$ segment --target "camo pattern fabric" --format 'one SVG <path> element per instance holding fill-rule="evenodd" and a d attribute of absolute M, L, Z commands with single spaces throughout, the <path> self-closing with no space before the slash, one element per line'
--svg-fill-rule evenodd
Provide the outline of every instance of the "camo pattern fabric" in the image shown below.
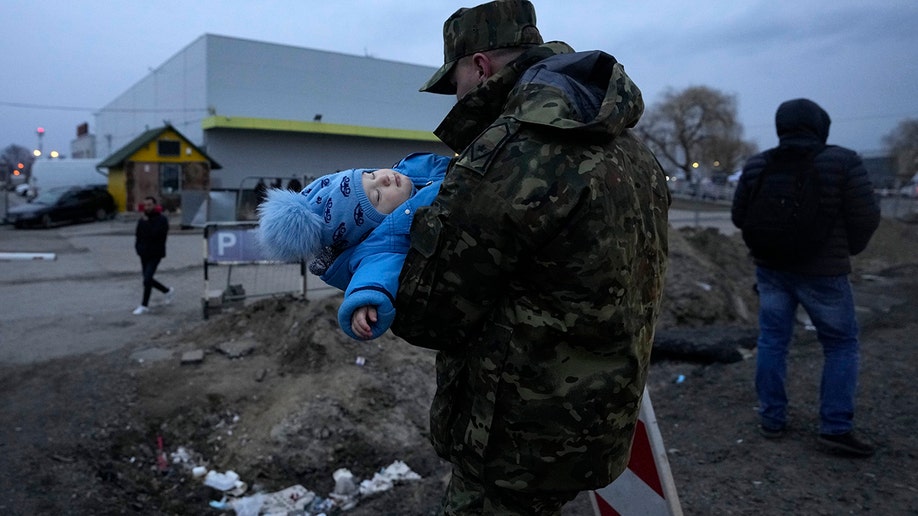
<path fill-rule="evenodd" d="M 411 230 L 412 244 L 400 277 L 394 332 L 412 344 L 437 350 L 437 391 L 430 410 L 431 440 L 437 452 L 467 476 L 496 487 L 524 492 L 578 491 L 606 486 L 625 469 L 647 374 L 656 318 L 659 314 L 666 266 L 669 193 L 661 167 L 650 151 L 629 132 L 644 109 L 640 92 L 613 57 L 601 52 L 575 53 L 564 43 L 550 43 L 530 50 L 460 100 L 437 130 L 438 137 L 458 151 L 433 206 L 418 209 Z"/>
<path fill-rule="evenodd" d="M 492 2 L 478 6 L 474 9 L 462 8 L 456 11 L 444 24 L 444 63 L 450 62 L 473 53 L 516 45 L 539 44 L 543 42 L 538 30 L 524 30 L 536 27 L 536 15 L 533 5 L 528 1 L 510 0 L 501 2 Z M 473 16 L 467 16 L 468 11 L 473 11 Z"/>
<path fill-rule="evenodd" d="M 449 81 L 449 74 L 458 59 L 479 52 L 501 48 L 542 44 L 543 40 L 536 26 L 536 14 L 532 3 L 527 0 L 504 0 L 485 3 L 472 8 L 460 8 L 444 23 L 443 30 L 444 52 L 444 64 L 419 90 L 444 94 L 455 94 L 455 85 Z"/>

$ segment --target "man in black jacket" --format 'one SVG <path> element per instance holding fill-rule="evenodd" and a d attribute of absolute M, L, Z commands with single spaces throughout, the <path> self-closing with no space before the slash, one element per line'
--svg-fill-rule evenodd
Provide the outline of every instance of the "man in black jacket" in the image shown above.
<path fill-rule="evenodd" d="M 732 222 L 743 230 L 753 193 L 758 188 L 769 188 L 769 181 L 759 181 L 768 160 L 766 152 L 773 156 L 812 156 L 820 198 L 820 206 L 833 212 L 832 227 L 825 242 L 809 256 L 789 261 L 764 258 L 753 253 L 760 304 L 756 379 L 762 435 L 771 438 L 782 437 L 787 423 L 786 361 L 798 304 L 805 308 L 815 328 L 824 352 L 824 364 L 821 381 L 819 442 L 832 449 L 860 456 L 870 456 L 875 448 L 854 435 L 852 430 L 859 361 L 858 329 L 848 275 L 851 271 L 850 257 L 864 250 L 880 221 L 880 211 L 862 161 L 855 152 L 842 147 L 826 144 L 830 123 L 829 115 L 817 104 L 807 99 L 796 99 L 783 102 L 776 112 L 776 127 L 780 142 L 777 148 L 751 157 L 746 163 L 733 200 Z"/>
<path fill-rule="evenodd" d="M 135 251 L 141 260 L 143 279 L 143 292 L 142 303 L 133 311 L 134 315 L 146 314 L 149 310 L 148 305 L 152 289 L 155 288 L 165 294 L 164 304 L 172 303 L 174 288 L 168 288 L 153 278 L 160 261 L 166 256 L 166 242 L 169 226 L 168 219 L 164 216 L 153 197 L 146 197 L 144 201 L 144 214 L 138 221 L 135 233 Z"/>

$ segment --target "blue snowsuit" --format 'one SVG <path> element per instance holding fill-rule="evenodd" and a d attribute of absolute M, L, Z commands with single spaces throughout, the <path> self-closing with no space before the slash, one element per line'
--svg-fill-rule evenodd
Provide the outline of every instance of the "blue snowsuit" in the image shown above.
<path fill-rule="evenodd" d="M 418 207 L 430 205 L 436 197 L 450 160 L 444 156 L 414 153 L 410 155 L 393 168 L 407 175 L 418 188 L 417 192 L 385 218 L 381 224 L 361 243 L 344 251 L 320 277 L 326 283 L 345 291 L 344 300 L 338 311 L 339 325 L 346 334 L 355 339 L 360 340 L 351 330 L 351 319 L 354 311 L 363 306 L 372 305 L 377 308 L 378 320 L 373 326 L 372 340 L 387 332 L 395 316 L 394 300 L 398 287 L 398 278 L 406 255 L 410 246 L 410 229 L 414 214 Z M 408 159 L 427 165 L 423 167 L 399 167 Z"/>

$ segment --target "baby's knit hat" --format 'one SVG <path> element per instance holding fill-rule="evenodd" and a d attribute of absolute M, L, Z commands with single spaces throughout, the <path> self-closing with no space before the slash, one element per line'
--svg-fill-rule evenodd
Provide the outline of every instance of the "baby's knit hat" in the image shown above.
<path fill-rule="evenodd" d="M 358 168 L 345 170 L 320 177 L 297 193 L 282 189 L 272 189 L 268 191 L 266 200 L 258 208 L 260 241 L 264 252 L 270 259 L 292 262 L 308 259 L 327 249 L 338 252 L 358 244 L 364 236 L 381 223 L 385 216 L 376 210 L 365 194 L 362 184 L 362 175 L 377 169 Z"/>

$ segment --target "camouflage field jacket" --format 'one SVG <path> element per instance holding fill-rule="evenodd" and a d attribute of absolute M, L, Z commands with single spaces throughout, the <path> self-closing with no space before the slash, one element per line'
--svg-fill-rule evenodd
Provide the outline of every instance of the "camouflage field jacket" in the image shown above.
<path fill-rule="evenodd" d="M 411 228 L 412 244 L 400 277 L 394 332 L 414 345 L 437 349 L 437 391 L 430 412 L 431 440 L 439 455 L 483 481 L 522 491 L 579 490 L 604 486 L 621 473 L 626 465 L 648 367 L 655 323 L 659 313 L 667 256 L 667 215 L 670 198 L 663 172 L 655 158 L 630 132 L 643 111 L 642 95 L 613 57 L 601 52 L 574 53 L 567 45 L 557 42 L 533 48 L 467 95 L 451 111 L 437 130 L 438 136 L 459 154 L 450 167 L 435 204 L 418 210 Z"/>

